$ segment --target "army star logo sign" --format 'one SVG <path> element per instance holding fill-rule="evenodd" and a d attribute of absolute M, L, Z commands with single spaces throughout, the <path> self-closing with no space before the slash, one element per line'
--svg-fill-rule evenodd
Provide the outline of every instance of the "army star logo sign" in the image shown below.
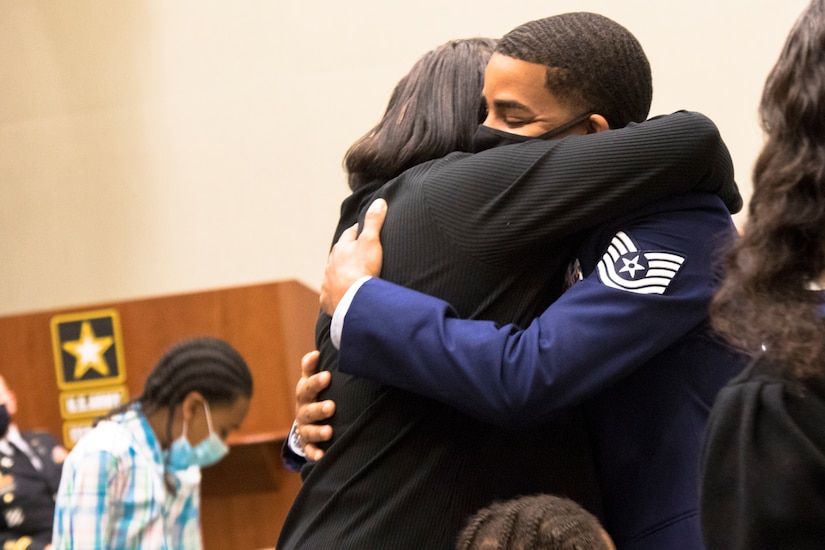
<path fill-rule="evenodd" d="M 105 310 L 53 317 L 51 322 L 53 343 L 58 382 L 59 386 L 63 389 L 122 382 L 126 376 L 122 368 L 123 362 L 121 350 L 119 323 L 116 310 Z"/>
<path fill-rule="evenodd" d="M 88 320 L 83 320 L 81 324 L 79 339 L 75 341 L 63 342 L 62 349 L 69 352 L 75 357 L 75 364 L 73 378 L 79 381 L 89 369 L 93 369 L 103 376 L 108 376 L 110 372 L 104 354 L 113 344 L 112 336 L 96 337 L 93 331 L 91 324 Z"/>
<path fill-rule="evenodd" d="M 618 232 L 611 242 L 608 248 L 597 267 L 601 282 L 607 286 L 625 291 L 643 294 L 663 294 L 684 263 L 685 258 L 678 254 L 667 252 L 640 252 L 629 236 L 624 232 Z"/>

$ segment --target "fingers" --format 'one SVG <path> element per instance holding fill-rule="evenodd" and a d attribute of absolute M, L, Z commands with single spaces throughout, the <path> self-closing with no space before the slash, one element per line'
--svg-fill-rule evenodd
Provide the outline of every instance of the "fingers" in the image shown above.
<path fill-rule="evenodd" d="M 295 429 L 298 435 L 298 442 L 307 458 L 311 460 L 319 460 L 325 453 L 314 444 L 331 439 L 333 431 L 331 425 L 315 425 L 331 417 L 335 411 L 335 403 L 330 400 L 316 402 L 319 393 L 330 385 L 332 375 L 327 371 L 317 372 L 319 356 L 319 350 L 314 350 L 305 354 L 301 360 L 301 371 L 302 375 L 296 386 L 295 418 L 296 422 Z"/>
<path fill-rule="evenodd" d="M 359 237 L 358 230 L 358 223 L 354 224 L 345 230 L 339 238 L 336 244 L 345 245 L 361 238 L 372 239 L 378 239 L 382 227 L 387 214 L 387 203 L 385 199 L 380 198 L 373 201 L 370 205 L 365 215 L 364 226 Z"/>
<path fill-rule="evenodd" d="M 302 404 L 316 401 L 319 392 L 326 388 L 329 385 L 331 378 L 330 372 L 325 371 L 318 373 L 317 368 L 318 359 L 320 354 L 318 350 L 314 350 L 302 356 L 301 365 L 302 375 L 296 386 L 296 412 Z"/>
<path fill-rule="evenodd" d="M 303 451 L 306 457 L 311 460 L 320 460 L 324 452 L 314 444 L 330 440 L 333 434 L 332 426 L 326 425 L 317 425 L 312 423 L 329 418 L 335 412 L 335 405 L 333 401 L 328 400 L 317 403 L 310 403 L 299 407 L 296 417 L 296 428 Z"/>
<path fill-rule="evenodd" d="M 304 454 L 308 460 L 318 461 L 324 456 L 324 451 L 312 444 L 306 444 L 303 449 Z"/>
<path fill-rule="evenodd" d="M 387 202 L 382 199 L 376 199 L 370 206 L 366 214 L 364 226 L 359 237 L 354 244 L 357 250 L 362 274 L 376 276 L 380 275 L 383 259 L 383 248 L 380 241 L 380 234 L 387 212 Z"/>
<path fill-rule="evenodd" d="M 304 437 L 304 433 L 316 433 L 318 429 L 325 427 L 317 424 L 318 422 L 322 422 L 335 414 L 335 401 L 328 399 L 325 401 L 320 401 L 316 403 L 307 403 L 298 407 L 298 414 L 294 415 L 298 425 L 298 429 L 301 430 L 301 437 Z M 319 441 L 325 441 L 328 439 L 322 435 L 320 436 L 314 435 L 305 438 L 307 442 L 312 443 Z M 326 434 L 326 429 L 322 431 Z"/>
<path fill-rule="evenodd" d="M 383 199 L 375 199 L 371 204 L 366 214 L 364 224 L 360 238 L 378 240 L 381 228 L 382 228 L 387 212 L 387 202 Z"/>
<path fill-rule="evenodd" d="M 348 287 L 363 275 L 380 275 L 382 260 L 382 250 L 379 235 L 387 213 L 387 202 L 378 198 L 370 206 L 365 216 L 364 226 L 359 237 L 357 223 L 345 230 L 331 251 L 329 255 L 319 300 L 321 307 L 331 315 Z M 330 418 L 335 413 L 335 403 L 330 400 L 316 402 L 319 393 L 330 385 L 331 377 L 330 372 L 317 372 L 318 350 L 304 354 L 301 363 L 302 376 L 296 387 L 296 429 L 304 451 L 308 458 L 316 460 L 324 453 L 313 444 L 329 440 L 332 436 L 332 426 L 317 424 Z"/>
<path fill-rule="evenodd" d="M 333 290 L 334 273 L 332 271 L 332 251 L 325 267 L 321 290 L 319 297 L 319 304 L 322 310 L 332 317 L 340 299 L 339 297 L 337 300 Z M 334 253 L 335 248 L 333 248 Z"/>
<path fill-rule="evenodd" d="M 304 404 L 311 403 L 316 401 L 319 393 L 328 387 L 331 381 L 331 374 L 327 371 L 323 371 L 308 377 L 302 377 L 296 386 L 296 409 Z"/>
<path fill-rule="evenodd" d="M 358 235 L 358 225 L 359 224 L 355 223 L 344 231 L 339 238 L 336 244 L 340 243 L 344 244 L 352 242 L 356 240 Z"/>
<path fill-rule="evenodd" d="M 336 256 L 341 254 L 341 250 L 345 247 L 351 247 L 357 244 L 357 240 L 358 224 L 356 223 L 343 232 L 329 253 L 327 263 L 324 270 L 324 274 L 319 297 L 319 304 L 322 310 L 329 315 L 333 314 L 339 302 L 345 291 L 341 292 L 339 288 L 352 283 L 348 280 L 340 281 L 335 260 Z"/>
<path fill-rule="evenodd" d="M 307 458 L 311 460 L 320 460 L 324 453 L 317 445 L 318 443 L 330 440 L 332 436 L 332 428 L 329 426 L 316 426 L 308 425 L 299 429 L 299 434 L 300 440 L 303 446 L 302 450 Z"/>
<path fill-rule="evenodd" d="M 317 363 L 320 353 L 318 350 L 314 350 L 309 352 L 303 356 L 301 361 L 302 377 L 309 377 L 317 372 Z"/>
<path fill-rule="evenodd" d="M 380 234 L 387 212 L 387 202 L 383 199 L 376 199 L 370 206 L 365 216 L 364 226 L 359 236 L 357 226 L 350 227 L 341 236 L 330 252 L 324 273 L 319 300 L 321 309 L 332 316 L 340 301 L 352 285 L 363 276 L 380 276 L 383 259 L 383 250 L 380 240 Z"/>

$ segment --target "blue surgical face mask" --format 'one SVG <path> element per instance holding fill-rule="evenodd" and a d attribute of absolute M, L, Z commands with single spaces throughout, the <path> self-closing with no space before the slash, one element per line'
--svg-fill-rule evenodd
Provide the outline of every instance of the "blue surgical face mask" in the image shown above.
<path fill-rule="evenodd" d="M 583 114 L 556 128 L 537 136 L 528 136 L 516 134 L 499 130 L 483 125 L 479 126 L 473 137 L 473 152 L 476 153 L 500 146 L 521 143 L 532 140 L 549 140 L 567 131 L 582 122 L 588 119 L 593 113 L 589 112 Z"/>
<path fill-rule="evenodd" d="M 204 467 L 214 464 L 223 458 L 229 451 L 228 447 L 218 435 L 214 432 L 208 403 L 204 401 L 204 407 L 206 412 L 209 431 L 209 435 L 193 448 L 186 437 L 187 425 L 184 421 L 182 435 L 173 442 L 169 450 L 169 467 L 174 470 L 184 470 L 194 465 Z"/>

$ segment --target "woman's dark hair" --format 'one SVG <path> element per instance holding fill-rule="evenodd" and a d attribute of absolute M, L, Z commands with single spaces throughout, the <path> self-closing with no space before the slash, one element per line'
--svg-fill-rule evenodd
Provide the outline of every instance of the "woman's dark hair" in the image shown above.
<path fill-rule="evenodd" d="M 364 184 L 373 180 L 390 180 L 405 170 L 426 161 L 440 158 L 454 151 L 472 151 L 472 136 L 483 119 L 482 94 L 484 70 L 495 46 L 495 40 L 484 38 L 472 38 L 451 41 L 427 53 L 419 59 L 406 76 L 395 87 L 384 115 L 379 123 L 350 147 L 344 158 L 344 165 L 349 175 L 349 187 L 354 191 Z"/>
<path fill-rule="evenodd" d="M 825 353 L 825 325 L 818 309 L 822 303 L 822 292 L 811 292 L 811 284 L 821 281 L 825 268 L 825 0 L 814 0 L 799 17 L 788 37 L 782 51 L 765 84 L 760 109 L 766 140 L 753 171 L 753 191 L 744 232 L 727 256 L 725 278 L 711 305 L 711 317 L 714 327 L 734 345 L 749 355 L 763 355 L 786 367 L 793 375 L 801 377 L 821 372 Z"/>
<path fill-rule="evenodd" d="M 457 550 L 517 550 L 530 549 L 553 550 L 608 550 L 601 525 L 597 519 L 574 501 L 563 497 L 542 494 L 531 496 L 526 496 L 495 503 L 479 511 L 470 519 L 460 535 L 456 546 Z"/>
<path fill-rule="evenodd" d="M 546 86 L 555 97 L 581 112 L 589 111 L 604 116 L 611 128 L 621 128 L 632 122 L 641 122 L 647 118 L 652 100 L 652 76 L 649 63 L 641 45 L 630 31 L 613 20 L 598 14 L 586 12 L 572 12 L 539 19 L 520 25 L 502 37 L 495 52 L 519 60 L 547 66 Z"/>

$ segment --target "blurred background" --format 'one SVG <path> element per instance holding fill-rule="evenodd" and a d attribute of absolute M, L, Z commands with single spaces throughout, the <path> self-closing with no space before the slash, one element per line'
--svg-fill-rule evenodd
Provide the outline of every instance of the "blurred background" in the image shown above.
<path fill-rule="evenodd" d="M 350 1 L 244 0 L 236 2 L 201 0 L 71 0 L 5 0 L 0 3 L 0 315 L 293 278 L 317 290 L 341 200 L 349 193 L 340 161 L 349 145 L 379 119 L 393 86 L 422 53 L 450 39 L 482 35 L 498 37 L 522 22 L 567 11 L 596 11 L 617 20 L 637 35 L 651 60 L 654 79 L 653 115 L 684 109 L 702 111 L 716 121 L 732 152 L 740 186 L 749 197 L 751 168 L 762 141 L 756 112 L 762 85 L 798 12 L 808 3 L 802 0 L 698 0 L 672 3 L 655 0 L 513 0 L 419 0 L 409 3 L 363 0 Z"/>

